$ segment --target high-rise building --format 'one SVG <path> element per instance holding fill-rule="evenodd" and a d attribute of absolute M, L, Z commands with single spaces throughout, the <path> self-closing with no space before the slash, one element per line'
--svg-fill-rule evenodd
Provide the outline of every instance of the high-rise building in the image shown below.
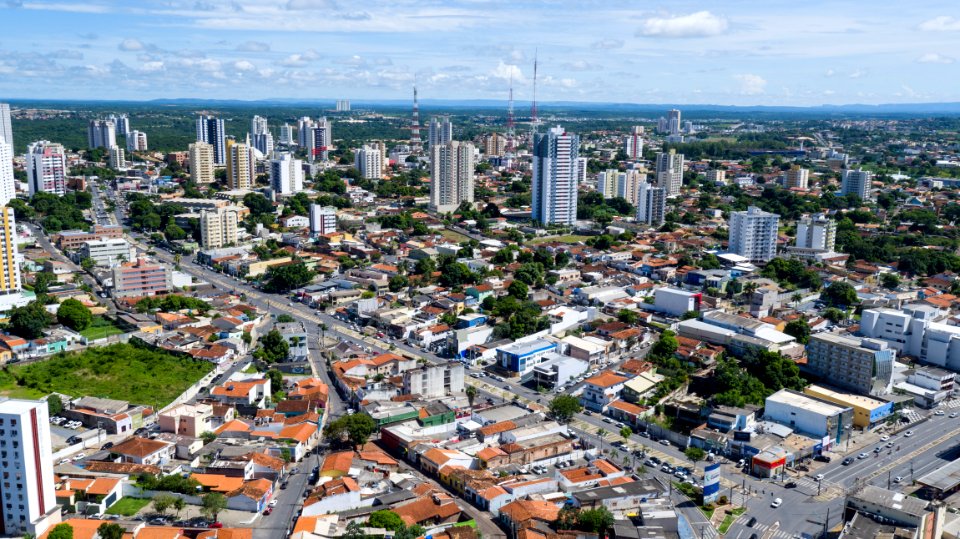
<path fill-rule="evenodd" d="M 484 154 L 489 157 L 498 157 L 505 154 L 507 145 L 507 138 L 499 133 L 494 133 L 484 138 Z"/>
<path fill-rule="evenodd" d="M 658 187 L 663 187 L 668 197 L 671 197 L 679 195 L 683 179 L 684 155 L 676 153 L 675 149 L 670 149 L 668 153 L 658 152 L 656 162 L 656 179 Z"/>
<path fill-rule="evenodd" d="M 0 137 L 0 206 L 4 206 L 16 197 L 16 181 L 13 166 L 13 145 Z"/>
<path fill-rule="evenodd" d="M 201 233 L 201 246 L 205 249 L 215 249 L 234 244 L 238 242 L 238 214 L 235 208 L 228 207 L 215 210 L 202 210 L 200 219 Z"/>
<path fill-rule="evenodd" d="M 753 262 L 767 262 L 775 258 L 779 219 L 779 215 L 766 212 L 754 206 L 750 206 L 746 211 L 738 211 L 731 214 L 729 226 L 729 251 L 742 256 Z"/>
<path fill-rule="evenodd" d="M 256 115 L 251 119 L 251 140 L 252 146 L 261 152 L 264 156 L 268 156 L 274 151 L 274 142 L 273 137 L 269 130 L 267 118 Z"/>
<path fill-rule="evenodd" d="M 659 226 L 663 224 L 665 220 L 666 210 L 666 196 L 665 189 L 661 187 L 655 187 L 645 181 L 639 181 L 637 192 L 637 200 L 636 204 L 637 210 L 636 221 L 655 226 Z"/>
<path fill-rule="evenodd" d="M 825 380 L 831 385 L 865 395 L 879 396 L 889 393 L 891 387 L 893 368 L 896 352 L 881 340 L 855 338 L 829 333 L 820 333 L 812 336 L 806 347 L 808 358 L 806 367 L 808 371 Z"/>
<path fill-rule="evenodd" d="M 215 182 L 214 167 L 214 148 L 211 144 L 199 141 L 189 145 L 188 154 L 188 159 L 190 171 L 193 181 L 198 184 L 207 184 Z"/>
<path fill-rule="evenodd" d="M 144 257 L 134 261 L 121 263 L 113 267 L 113 297 L 141 297 L 169 293 L 172 289 L 170 271 L 168 267 L 161 263 L 149 263 Z"/>
<path fill-rule="evenodd" d="M 351 105 L 350 100 L 344 99 L 340 99 L 336 101 L 336 112 L 347 112 L 351 111 Z"/>
<path fill-rule="evenodd" d="M 114 122 L 116 129 L 116 133 L 120 135 L 126 136 L 130 131 L 129 117 L 125 114 L 111 114 L 109 119 Z"/>
<path fill-rule="evenodd" d="M 310 229 L 312 234 L 317 235 L 323 235 L 336 231 L 336 217 L 337 209 L 332 206 L 323 206 L 316 204 L 311 204 L 309 212 L 310 220 Z"/>
<path fill-rule="evenodd" d="M 3 139 L 13 147 L 14 145 L 12 125 L 11 112 L 9 104 L 5 103 L 0 103 L 0 138 Z"/>
<path fill-rule="evenodd" d="M 453 211 L 459 207 L 462 202 L 474 202 L 474 144 L 466 142 L 453 141 L 445 144 L 430 145 L 431 158 L 430 209 L 435 212 L 444 213 Z"/>
<path fill-rule="evenodd" d="M 605 199 L 610 199 L 617 196 L 617 187 L 619 172 L 617 169 L 608 169 L 605 171 L 598 173 L 597 187 L 597 191 L 602 194 Z"/>
<path fill-rule="evenodd" d="M 638 169 L 629 169 L 624 173 L 620 173 L 618 176 L 616 196 L 623 198 L 632 205 L 637 205 L 639 193 L 639 186 L 641 182 L 645 183 L 647 179 L 647 174 Z"/>
<path fill-rule="evenodd" d="M 0 402 L 0 445 L 7 454 L 0 468 L 5 478 L 0 484 L 0 491 L 4 504 L 0 512 L 3 535 L 21 537 L 28 534 L 38 537 L 54 525 L 60 523 L 61 509 L 56 503 L 53 462 L 49 425 L 48 404 L 44 401 L 5 399 Z M 54 394 L 49 398 L 59 398 Z"/>
<path fill-rule="evenodd" d="M 809 170 L 796 165 L 795 165 L 783 173 L 783 183 L 784 187 L 789 189 L 792 188 L 807 189 L 809 184 Z"/>
<path fill-rule="evenodd" d="M 214 164 L 220 166 L 224 165 L 227 159 L 226 150 L 226 138 L 223 120 L 212 116 L 199 116 L 196 121 L 197 142 L 205 142 L 213 146 L 214 156 Z"/>
<path fill-rule="evenodd" d="M 363 179 L 381 179 L 383 170 L 383 153 L 379 147 L 374 147 L 365 145 L 355 152 L 355 166 Z"/>
<path fill-rule="evenodd" d="M 430 146 L 445 144 L 453 141 L 453 130 L 452 123 L 449 116 L 433 117 L 429 125 L 428 136 L 428 141 Z"/>
<path fill-rule="evenodd" d="M 248 190 L 252 188 L 254 176 L 254 160 L 251 155 L 252 149 L 246 143 L 238 143 L 231 139 L 226 140 L 226 177 L 229 188 L 235 190 Z"/>
<path fill-rule="evenodd" d="M 713 183 L 718 184 L 724 184 L 726 181 L 726 170 L 722 169 L 710 169 L 706 171 L 706 180 Z"/>
<path fill-rule="evenodd" d="M 293 145 L 294 143 L 293 127 L 291 125 L 284 123 L 280 129 L 280 144 L 288 146 Z"/>
<path fill-rule="evenodd" d="M 667 125 L 668 131 L 670 135 L 679 135 L 682 129 L 681 118 L 681 111 L 677 109 L 672 109 L 668 112 L 667 121 Z"/>
<path fill-rule="evenodd" d="M 303 164 L 302 160 L 296 159 L 289 153 L 275 153 L 273 158 L 269 161 L 269 173 L 271 186 L 275 194 L 280 194 L 287 195 L 294 194 L 303 190 L 303 183 L 304 179 Z"/>
<path fill-rule="evenodd" d="M 584 157 L 578 157 L 576 161 L 576 175 L 577 183 L 584 183 L 587 181 L 588 167 L 588 158 Z"/>
<path fill-rule="evenodd" d="M 811 215 L 803 215 L 798 221 L 797 226 L 796 247 L 802 249 L 810 249 L 827 252 L 832 252 L 835 246 L 836 230 L 836 222 L 822 213 Z"/>
<path fill-rule="evenodd" d="M 629 134 L 623 139 L 624 149 L 628 159 L 635 160 L 642 159 L 643 155 L 643 140 L 644 128 L 641 126 L 634 126 Z"/>
<path fill-rule="evenodd" d="M 125 153 L 124 149 L 115 145 L 108 149 L 108 166 L 114 170 L 118 170 L 126 168 L 127 164 L 126 165 Z"/>
<path fill-rule="evenodd" d="M 18 241 L 16 235 L 16 225 L 13 207 L 5 206 L 0 208 L 0 295 L 6 296 L 21 293 L 21 277 L 18 259 Z"/>
<path fill-rule="evenodd" d="M 131 130 L 126 135 L 126 148 L 128 152 L 147 151 L 148 149 L 147 134 L 138 130 Z"/>
<path fill-rule="evenodd" d="M 329 157 L 329 150 L 333 148 L 332 140 L 332 126 L 325 116 L 317 120 L 312 126 L 307 129 L 307 136 L 306 145 L 308 152 L 308 157 L 311 162 L 318 160 L 326 161 Z"/>
<path fill-rule="evenodd" d="M 98 119 L 89 121 L 88 128 L 88 146 L 91 148 L 109 148 L 116 145 L 116 126 L 112 120 L 106 120 Z"/>
<path fill-rule="evenodd" d="M 297 130 L 298 138 L 297 143 L 300 148 L 307 148 L 308 145 L 309 131 L 314 125 L 314 121 L 309 117 L 304 116 L 299 119 L 297 125 Z"/>
<path fill-rule="evenodd" d="M 45 141 L 37 141 L 29 145 L 26 156 L 26 164 L 29 193 L 31 197 L 38 192 L 52 193 L 61 196 L 66 193 L 66 177 L 67 171 L 66 154 L 62 145 Z"/>
<path fill-rule="evenodd" d="M 853 195 L 858 197 L 863 201 L 868 201 L 872 199 L 872 185 L 873 174 L 862 169 L 852 170 L 848 169 L 843 171 L 841 190 L 840 195 Z"/>
<path fill-rule="evenodd" d="M 560 126 L 555 126 L 542 134 L 538 133 L 534 134 L 533 160 L 532 219 L 542 225 L 555 224 L 571 225 L 575 223 L 577 210 L 577 175 L 579 144 L 579 136 L 567 132 Z"/>

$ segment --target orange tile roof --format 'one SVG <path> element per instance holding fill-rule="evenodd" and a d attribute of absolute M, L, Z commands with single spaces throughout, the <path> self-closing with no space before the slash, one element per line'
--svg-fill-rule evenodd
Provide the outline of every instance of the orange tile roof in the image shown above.
<path fill-rule="evenodd" d="M 203 474 L 195 473 L 190 476 L 199 482 L 205 488 L 215 492 L 226 493 L 233 491 L 242 487 L 244 481 L 242 477 L 233 477 L 216 474 Z"/>
<path fill-rule="evenodd" d="M 310 439 L 317 431 L 317 426 L 308 422 L 307 422 L 296 425 L 285 426 L 280 432 L 278 437 L 281 439 L 294 439 L 301 443 L 307 443 Z"/>
<path fill-rule="evenodd" d="M 220 386 L 215 387 L 210 393 L 215 396 L 242 397 L 248 396 L 250 392 L 253 388 L 267 384 L 268 380 L 260 379 L 261 380 L 241 381 L 235 381 L 227 382 Z"/>
<path fill-rule="evenodd" d="M 252 539 L 253 535 L 253 528 L 222 528 L 220 529 L 213 529 L 202 532 L 197 536 L 197 539 Z"/>
<path fill-rule="evenodd" d="M 598 387 L 605 388 L 611 387 L 625 382 L 629 379 L 627 378 L 616 374 L 610 371 L 605 371 L 585 380 L 585 383 L 591 384 Z"/>
<path fill-rule="evenodd" d="M 637 405 L 624 401 L 620 400 L 616 400 L 610 404 L 610 407 L 620 410 L 628 414 L 636 416 L 641 414 L 647 410 L 647 409 Z"/>
<path fill-rule="evenodd" d="M 293 530 L 293 534 L 297 534 L 299 532 L 306 532 L 311 534 L 315 533 L 317 520 L 321 517 L 311 516 L 299 516 Z"/>
<path fill-rule="evenodd" d="M 97 528 L 104 522 L 100 520 L 84 519 L 71 518 L 61 522 L 69 525 L 73 530 L 73 539 L 94 539 L 97 535 Z M 39 536 L 39 539 L 46 539 L 55 526 L 51 526 L 46 532 Z"/>
<path fill-rule="evenodd" d="M 272 490 L 272 482 L 267 479 L 257 479 L 245 482 L 238 488 L 226 493 L 227 497 L 232 497 L 243 496 L 255 500 L 260 500 Z"/>
<path fill-rule="evenodd" d="M 382 451 L 360 451 L 358 454 L 359 458 L 365 461 L 370 461 L 382 465 L 396 465 L 399 463 Z"/>
<path fill-rule="evenodd" d="M 579 483 L 594 480 L 598 480 L 603 478 L 602 474 L 594 472 L 588 467 L 580 467 L 571 469 L 561 470 L 560 474 L 572 483 Z"/>
<path fill-rule="evenodd" d="M 239 419 L 234 419 L 222 425 L 213 432 L 218 435 L 224 432 L 248 432 L 251 430 L 251 426 Z"/>
<path fill-rule="evenodd" d="M 478 495 L 485 500 L 490 501 L 500 496 L 508 494 L 506 490 L 499 486 L 495 485 L 496 486 L 489 487 L 478 492 Z"/>
<path fill-rule="evenodd" d="M 92 472 L 132 474 L 147 474 L 156 475 L 160 474 L 162 470 L 157 466 L 132 463 L 121 463 L 97 461 L 89 461 L 85 463 L 85 470 Z"/>
<path fill-rule="evenodd" d="M 496 447 L 487 447 L 476 453 L 478 458 L 484 461 L 488 461 L 493 458 L 507 455 L 502 450 Z"/>
<path fill-rule="evenodd" d="M 136 539 L 177 539 L 184 536 L 182 534 L 182 528 L 177 527 L 155 526 L 147 526 L 140 529 L 136 534 Z M 73 539 L 78 539 L 75 535 Z M 102 524 L 102 521 L 97 521 Z"/>
<path fill-rule="evenodd" d="M 503 421 L 491 424 L 478 429 L 478 432 L 482 433 L 484 436 L 488 436 L 517 428 L 515 423 L 511 421 Z"/>
<path fill-rule="evenodd" d="M 547 522 L 553 522 L 558 518 L 560 509 L 556 504 L 544 501 L 536 500 L 516 500 L 500 508 L 500 513 L 507 516 L 516 524 L 523 523 L 535 519 Z"/>
<path fill-rule="evenodd" d="M 606 476 L 615 473 L 622 471 L 621 469 L 612 463 L 605 459 L 601 458 L 593 460 L 591 463 L 600 473 Z"/>
<path fill-rule="evenodd" d="M 394 361 L 404 361 L 405 359 L 401 356 L 391 353 L 385 353 L 374 357 L 370 360 L 373 364 L 379 367 Z"/>
<path fill-rule="evenodd" d="M 429 496 L 422 497 L 414 501 L 398 507 L 394 507 L 394 511 L 404 522 L 408 527 L 429 520 L 443 520 L 458 514 L 462 511 L 455 500 L 444 494 L 437 494 L 438 502 L 435 502 L 433 497 Z"/>
<path fill-rule="evenodd" d="M 263 453 L 254 452 L 247 455 L 248 458 L 258 465 L 276 470 L 282 470 L 285 464 L 283 460 Z"/>
<path fill-rule="evenodd" d="M 343 451 L 334 453 L 328 454 L 321 467 L 321 475 L 325 472 L 336 471 L 344 474 L 348 473 L 353 461 L 354 455 L 354 451 Z"/>
<path fill-rule="evenodd" d="M 116 488 L 120 483 L 120 479 L 112 478 L 107 478 L 101 477 L 94 480 L 90 486 L 85 490 L 88 495 L 93 495 L 106 496 Z"/>
<path fill-rule="evenodd" d="M 164 449 L 170 446 L 170 443 L 133 436 L 114 446 L 111 450 L 112 453 L 140 458 L 146 457 Z"/>

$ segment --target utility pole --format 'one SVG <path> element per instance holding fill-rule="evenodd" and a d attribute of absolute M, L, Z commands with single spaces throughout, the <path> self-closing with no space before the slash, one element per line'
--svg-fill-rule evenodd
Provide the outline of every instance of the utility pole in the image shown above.
<path fill-rule="evenodd" d="M 826 518 L 824 521 L 823 536 L 825 537 L 826 536 L 829 525 L 830 515 L 830 509 L 828 506 L 827 511 Z"/>
<path fill-rule="evenodd" d="M 891 485 L 891 472 L 892 471 L 888 470 L 887 487 L 887 489 L 890 489 Z"/>

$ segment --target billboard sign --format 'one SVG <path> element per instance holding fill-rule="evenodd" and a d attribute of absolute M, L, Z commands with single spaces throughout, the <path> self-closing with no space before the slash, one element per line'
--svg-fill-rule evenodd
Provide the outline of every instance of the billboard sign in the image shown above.
<path fill-rule="evenodd" d="M 703 504 L 714 503 L 719 496 L 720 488 L 720 463 L 715 463 L 706 467 L 704 471 L 703 496 Z"/>

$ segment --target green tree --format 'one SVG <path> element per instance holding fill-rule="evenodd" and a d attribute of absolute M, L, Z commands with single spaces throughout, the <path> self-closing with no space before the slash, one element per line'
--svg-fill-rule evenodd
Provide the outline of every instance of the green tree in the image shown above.
<path fill-rule="evenodd" d="M 172 509 L 173 508 L 178 518 L 180 514 L 186 507 L 186 503 L 184 499 L 180 497 L 176 497 L 172 505 Z"/>
<path fill-rule="evenodd" d="M 475 401 L 478 394 L 477 388 L 469 384 L 465 389 L 465 393 L 469 404 L 472 409 Z"/>
<path fill-rule="evenodd" d="M 856 291 L 852 285 L 846 282 L 840 281 L 836 281 L 821 292 L 821 299 L 826 305 L 836 307 L 847 307 L 855 305 L 859 302 Z"/>
<path fill-rule="evenodd" d="M 205 495 L 201 498 L 201 513 L 216 522 L 218 521 L 219 513 L 227 508 L 228 500 L 224 495 L 216 492 L 212 492 Z"/>
<path fill-rule="evenodd" d="M 701 461 L 706 457 L 704 450 L 698 447 L 691 446 L 684 450 L 684 455 L 694 463 Z"/>
<path fill-rule="evenodd" d="M 170 494 L 161 493 L 155 495 L 152 500 L 153 507 L 156 512 L 162 515 L 166 513 L 173 505 L 177 497 Z"/>
<path fill-rule="evenodd" d="M 657 342 L 652 346 L 649 357 L 655 361 L 665 361 L 674 357 L 674 355 L 680 344 L 672 331 L 664 330 Z"/>
<path fill-rule="evenodd" d="M 340 539 L 366 539 L 366 536 L 363 530 L 363 525 L 358 521 L 352 521 L 346 526 L 346 530 L 344 534 Z"/>
<path fill-rule="evenodd" d="M 46 402 L 47 401 L 48 412 L 49 418 L 60 414 L 64 408 L 62 400 L 59 395 L 55 394 L 51 394 L 47 396 Z"/>
<path fill-rule="evenodd" d="M 34 291 L 36 295 L 46 294 L 49 290 L 49 285 L 58 281 L 52 272 L 44 271 L 36 273 L 34 280 Z"/>
<path fill-rule="evenodd" d="M 843 320 L 847 317 L 847 313 L 840 309 L 833 307 L 825 309 L 822 313 L 824 317 L 832 322 L 837 323 Z"/>
<path fill-rule="evenodd" d="M 382 528 L 397 532 L 404 530 L 406 526 L 401 517 L 394 512 L 389 510 L 379 510 L 372 513 L 371 514 L 368 521 L 368 527 L 378 528 Z"/>
<path fill-rule="evenodd" d="M 90 310 L 78 300 L 73 298 L 69 298 L 61 303 L 57 311 L 57 318 L 60 323 L 68 327 L 77 331 L 81 331 L 89 327 L 93 321 L 93 317 Z"/>
<path fill-rule="evenodd" d="M 74 532 L 73 527 L 66 523 L 62 523 L 57 525 L 51 530 L 47 536 L 47 539 L 74 539 Z"/>
<path fill-rule="evenodd" d="M 201 439 L 205 445 L 210 443 L 216 440 L 217 436 L 214 432 L 210 431 L 205 431 L 200 435 L 200 439 Z"/>
<path fill-rule="evenodd" d="M 576 414 L 580 412 L 583 408 L 578 398 L 572 395 L 561 394 L 553 398 L 549 405 L 550 414 L 557 422 L 566 423 L 570 421 Z"/>
<path fill-rule="evenodd" d="M 901 281 L 898 275 L 894 273 L 883 273 L 880 277 L 880 281 L 882 286 L 886 288 L 891 290 L 895 289 L 899 286 Z"/>
<path fill-rule="evenodd" d="M 271 393 L 276 394 L 284 389 L 283 375 L 280 370 L 275 369 L 271 369 L 266 372 L 266 377 L 270 380 L 271 386 Z"/>
<path fill-rule="evenodd" d="M 366 414 L 362 413 L 359 413 L 340 417 L 327 425 L 325 435 L 331 442 L 339 445 L 343 445 L 345 440 L 350 446 L 355 447 L 365 444 L 371 435 L 376 431 L 377 427 L 376 421 Z"/>
<path fill-rule="evenodd" d="M 403 275 L 396 275 L 391 277 L 388 283 L 388 287 L 391 292 L 395 293 L 399 292 L 404 289 L 409 285 L 408 278 Z"/>
<path fill-rule="evenodd" d="M 316 274 L 312 271 L 300 260 L 291 264 L 270 267 L 265 277 L 266 279 L 264 286 L 264 291 L 278 293 L 287 292 L 294 289 L 302 287 L 310 283 Z"/>
<path fill-rule="evenodd" d="M 527 284 L 519 280 L 515 280 L 508 286 L 508 293 L 512 296 L 520 300 L 526 300 L 529 294 L 529 289 Z"/>
<path fill-rule="evenodd" d="M 254 353 L 254 357 L 268 363 L 274 363 L 281 362 L 287 358 L 289 351 L 289 345 L 284 337 L 283 337 L 277 329 L 273 329 L 259 341 L 260 346 Z"/>
<path fill-rule="evenodd" d="M 38 300 L 35 300 L 22 307 L 14 308 L 11 313 L 9 322 L 10 330 L 17 335 L 26 339 L 34 339 L 42 336 L 43 330 L 47 328 L 52 321 L 52 317 L 44 307 L 44 304 Z"/>
<path fill-rule="evenodd" d="M 796 338 L 798 343 L 806 345 L 809 341 L 811 334 L 811 329 L 805 318 L 799 318 L 792 321 L 787 324 L 784 330 L 785 333 Z"/>
<path fill-rule="evenodd" d="M 578 516 L 578 529 L 598 534 L 599 539 L 604 539 L 607 531 L 613 526 L 614 518 L 611 512 L 605 506 L 601 506 L 596 509 L 582 510 Z"/>
<path fill-rule="evenodd" d="M 293 316 L 284 313 L 277 316 L 276 321 L 278 323 L 290 323 L 295 322 L 295 320 Z"/>
<path fill-rule="evenodd" d="M 164 235 L 168 241 L 173 241 L 182 240 L 187 237 L 186 231 L 182 228 L 174 223 L 170 222 L 165 228 L 164 231 Z"/>
<path fill-rule="evenodd" d="M 633 432 L 633 430 L 628 426 L 623 426 L 625 427 L 621 428 L 620 433 L 621 437 L 628 439 L 632 436 Z"/>
<path fill-rule="evenodd" d="M 622 322 L 626 324 L 633 325 L 637 324 L 639 320 L 639 315 L 635 311 L 626 309 L 621 309 L 617 314 L 617 319 Z"/>
<path fill-rule="evenodd" d="M 101 539 L 122 539 L 125 532 L 124 528 L 115 523 L 102 523 L 97 529 L 97 536 Z"/>
<path fill-rule="evenodd" d="M 257 193 L 249 193 L 244 196 L 243 203 L 249 209 L 252 216 L 257 217 L 266 214 L 272 214 L 274 210 L 273 204 L 265 197 L 261 194 Z"/>

